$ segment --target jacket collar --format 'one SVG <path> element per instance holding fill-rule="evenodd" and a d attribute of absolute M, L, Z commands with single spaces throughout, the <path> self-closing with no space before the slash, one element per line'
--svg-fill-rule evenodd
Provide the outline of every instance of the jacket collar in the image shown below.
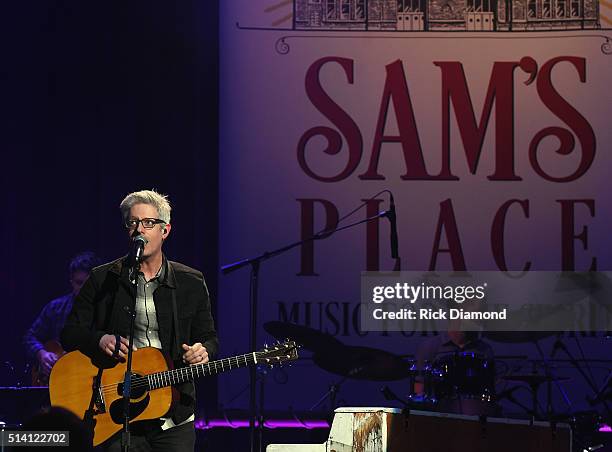
<path fill-rule="evenodd" d="M 170 261 L 166 257 L 164 253 L 162 256 L 162 265 L 164 269 L 160 283 L 160 285 L 164 285 L 174 289 L 176 286 L 176 278 L 174 269 Z M 129 282 L 129 261 L 128 263 L 129 256 L 126 255 L 112 263 L 111 267 L 109 268 L 109 272 L 113 273 Z"/>
<path fill-rule="evenodd" d="M 162 265 L 165 269 L 162 280 L 160 283 L 174 289 L 176 288 L 176 280 L 174 268 L 171 261 L 167 260 L 166 256 L 163 254 L 163 261 Z"/>

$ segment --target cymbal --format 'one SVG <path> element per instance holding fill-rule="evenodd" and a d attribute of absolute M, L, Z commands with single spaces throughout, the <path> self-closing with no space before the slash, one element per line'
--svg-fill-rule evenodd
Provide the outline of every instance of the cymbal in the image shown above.
<path fill-rule="evenodd" d="M 282 340 L 289 338 L 295 341 L 307 349 L 316 352 L 321 352 L 330 349 L 343 346 L 343 344 L 332 336 L 314 329 L 288 322 L 270 321 L 263 324 L 265 331 L 277 339 Z"/>
<path fill-rule="evenodd" d="M 406 378 L 411 374 L 410 367 L 410 363 L 391 353 L 373 348 L 353 346 L 343 346 L 334 350 L 327 350 L 322 353 L 315 353 L 314 358 L 315 364 L 325 370 L 338 375 L 356 379 L 381 381 L 396 380 Z"/>
<path fill-rule="evenodd" d="M 531 385 L 538 385 L 545 382 L 552 381 L 566 381 L 571 379 L 570 377 L 566 377 L 554 376 L 538 374 L 518 374 L 516 375 L 503 376 L 502 379 L 508 381 L 514 381 L 523 382 L 527 383 Z"/>
<path fill-rule="evenodd" d="M 482 336 L 495 342 L 508 343 L 515 343 L 532 342 L 556 335 L 559 332 L 553 331 L 483 331 Z"/>

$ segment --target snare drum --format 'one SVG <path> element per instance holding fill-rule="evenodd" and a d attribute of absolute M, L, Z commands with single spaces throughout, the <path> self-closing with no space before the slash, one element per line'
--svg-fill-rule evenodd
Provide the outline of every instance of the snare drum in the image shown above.
<path fill-rule="evenodd" d="M 415 388 L 415 383 L 419 383 L 423 385 L 424 392 L 418 394 L 414 392 L 410 393 L 408 397 L 409 402 L 418 408 L 426 409 L 434 407 L 437 402 L 434 392 L 433 377 L 433 369 L 431 364 L 427 360 L 424 364 L 423 368 L 419 368 L 417 364 L 414 362 L 410 368 L 410 388 Z"/>

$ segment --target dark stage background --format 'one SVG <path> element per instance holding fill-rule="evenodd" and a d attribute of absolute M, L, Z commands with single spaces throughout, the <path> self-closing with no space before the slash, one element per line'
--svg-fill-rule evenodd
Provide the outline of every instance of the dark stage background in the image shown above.
<path fill-rule="evenodd" d="M 46 302 L 69 291 L 67 265 L 72 256 L 84 250 L 93 250 L 106 262 L 123 254 L 127 248 L 126 235 L 121 225 L 118 204 L 128 192 L 152 187 L 169 194 L 172 205 L 172 236 L 164 248 L 169 257 L 203 270 L 214 300 L 216 297 L 217 260 L 218 126 L 218 2 L 193 0 L 176 2 L 94 2 L 66 1 L 2 3 L 0 18 L 3 52 L 0 72 L 2 81 L 2 205 L 0 279 L 3 310 L 0 319 L 0 338 L 2 345 L 0 384 L 11 385 L 19 382 L 24 363 L 21 336 Z M 215 406 L 215 381 L 209 378 L 202 389 L 206 395 L 199 400 L 209 406 Z"/>

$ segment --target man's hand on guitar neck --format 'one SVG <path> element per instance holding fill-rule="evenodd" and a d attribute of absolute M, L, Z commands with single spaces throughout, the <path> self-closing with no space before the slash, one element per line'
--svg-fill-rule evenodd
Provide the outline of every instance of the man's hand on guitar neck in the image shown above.
<path fill-rule="evenodd" d="M 182 348 L 187 352 L 183 354 L 183 362 L 190 364 L 202 364 L 208 362 L 209 358 L 207 350 L 202 344 L 198 342 L 190 346 L 186 344 L 182 344 Z"/>

